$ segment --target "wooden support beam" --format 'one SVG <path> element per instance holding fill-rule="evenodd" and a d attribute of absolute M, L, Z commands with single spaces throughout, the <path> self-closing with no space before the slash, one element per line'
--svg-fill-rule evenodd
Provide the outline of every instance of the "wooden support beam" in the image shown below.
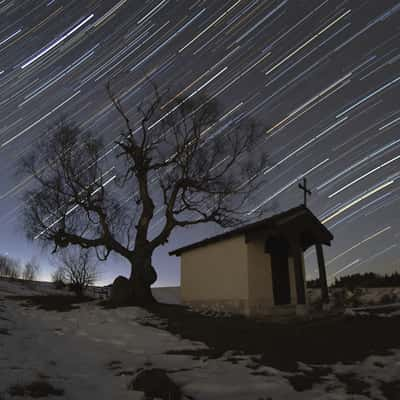
<path fill-rule="evenodd" d="M 327 283 L 326 270 L 324 258 L 323 251 L 321 243 L 316 243 L 316 250 L 318 263 L 319 273 L 319 277 L 321 289 L 322 302 L 326 304 L 327 303 L 329 303 L 328 285 Z"/>
<path fill-rule="evenodd" d="M 297 299 L 297 304 L 306 304 L 305 290 L 305 286 L 303 270 L 302 255 L 302 251 L 298 242 L 299 241 L 292 241 L 291 244 L 293 254 L 294 262 L 295 281 L 296 285 Z"/>

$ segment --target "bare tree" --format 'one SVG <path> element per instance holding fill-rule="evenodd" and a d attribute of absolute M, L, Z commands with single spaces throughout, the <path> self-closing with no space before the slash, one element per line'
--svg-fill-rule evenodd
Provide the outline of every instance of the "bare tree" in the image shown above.
<path fill-rule="evenodd" d="M 114 96 L 108 87 L 110 97 L 125 127 L 114 143 L 114 149 L 105 148 L 99 139 L 70 125 L 61 123 L 55 131 L 38 144 L 24 164 L 25 169 L 35 178 L 36 186 L 25 195 L 25 226 L 29 237 L 54 245 L 54 251 L 75 244 L 85 249 L 95 248 L 99 259 L 104 260 L 114 251 L 129 261 L 131 268 L 130 280 L 136 304 L 144 304 L 155 301 L 149 287 L 158 277 L 152 265 L 152 255 L 158 247 L 165 244 L 174 228 L 212 222 L 227 227 L 239 223 L 245 212 L 244 207 L 255 185 L 255 177 L 266 165 L 266 158 L 260 150 L 259 139 L 265 137 L 265 131 L 240 114 L 222 113 L 218 104 L 210 98 L 195 96 L 184 99 L 169 99 L 166 93 L 161 94 L 155 87 L 153 95 L 138 105 L 133 116 L 124 108 L 120 99 Z"/>
<path fill-rule="evenodd" d="M 0 255 L 0 276 L 2 277 L 6 277 L 7 275 L 8 269 L 7 265 L 8 267 L 9 258 L 5 255 Z"/>
<path fill-rule="evenodd" d="M 77 249 L 60 252 L 60 264 L 56 271 L 58 280 L 65 283 L 79 296 L 83 295 L 84 292 L 89 286 L 94 284 L 98 278 L 98 272 L 96 264 L 92 260 L 88 251 Z"/>
<path fill-rule="evenodd" d="M 20 276 L 20 265 L 18 261 L 6 255 L 0 255 L 0 276 L 3 277 L 14 279 L 18 279 Z"/>
<path fill-rule="evenodd" d="M 29 261 L 25 264 L 25 265 L 22 272 L 22 279 L 27 280 L 33 281 L 33 280 L 37 279 L 40 270 L 40 266 L 37 262 L 37 261 L 33 259 Z"/>
<path fill-rule="evenodd" d="M 51 275 L 51 280 L 55 285 L 56 289 L 60 289 L 64 288 L 66 284 L 65 279 L 63 268 L 64 267 L 60 266 L 56 268 L 56 269 Z"/>

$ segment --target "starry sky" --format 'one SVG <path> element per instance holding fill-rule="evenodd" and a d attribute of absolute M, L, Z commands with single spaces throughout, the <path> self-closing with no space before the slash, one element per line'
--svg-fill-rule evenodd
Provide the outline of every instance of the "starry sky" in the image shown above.
<path fill-rule="evenodd" d="M 265 140 L 261 143 L 272 164 L 260 174 L 259 179 L 265 182 L 255 195 L 248 214 L 249 222 L 256 211 L 265 210 L 265 216 L 302 204 L 303 195 L 297 184 L 306 175 L 312 194 L 307 205 L 335 235 L 331 248 L 325 249 L 329 279 L 356 272 L 391 272 L 399 269 L 400 205 L 400 2 L 388 0 L 196 0 L 22 0 L 2 0 L 0 7 L 0 251 L 24 261 L 33 256 L 39 257 L 43 266 L 42 278 L 48 278 L 52 263 L 47 250 L 25 239 L 21 224 L 22 201 L 24 193 L 31 183 L 30 178 L 16 173 L 21 160 L 51 125 L 63 117 L 105 139 L 105 152 L 110 150 L 122 126 L 107 96 L 105 85 L 110 81 L 125 105 L 133 107 L 152 92 L 149 80 L 186 96 L 196 93 L 205 93 L 221 102 L 226 118 L 248 116 L 265 125 Z M 158 286 L 179 285 L 179 258 L 167 256 L 169 250 L 221 232 L 217 226 L 208 225 L 176 230 L 168 244 L 156 252 L 153 262 L 159 274 Z M 102 266 L 102 282 L 109 282 L 118 274 L 129 274 L 129 265 L 115 255 Z M 306 256 L 308 278 L 316 277 L 316 253 L 311 249 Z"/>

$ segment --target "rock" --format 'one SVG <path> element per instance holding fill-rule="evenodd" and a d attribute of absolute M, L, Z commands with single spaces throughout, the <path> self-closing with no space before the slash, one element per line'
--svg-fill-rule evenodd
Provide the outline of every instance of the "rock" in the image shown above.
<path fill-rule="evenodd" d="M 156 368 L 151 369 L 147 369 L 139 371 L 128 386 L 129 390 L 141 391 L 145 393 L 145 398 L 150 399 L 159 398 L 163 400 L 182 400 L 182 395 L 180 389 L 168 376 L 164 370 Z"/>
<path fill-rule="evenodd" d="M 110 297 L 110 302 L 114 305 L 118 306 L 131 304 L 133 302 L 134 294 L 133 286 L 130 280 L 122 276 L 118 276 L 114 281 L 112 285 Z"/>

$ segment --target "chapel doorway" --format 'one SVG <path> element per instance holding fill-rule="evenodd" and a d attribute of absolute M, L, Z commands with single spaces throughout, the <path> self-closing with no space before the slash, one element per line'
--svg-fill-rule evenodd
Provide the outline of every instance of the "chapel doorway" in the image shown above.
<path fill-rule="evenodd" d="M 281 305 L 290 304 L 291 300 L 290 286 L 289 269 L 288 256 L 289 250 L 287 242 L 282 239 L 275 238 L 267 241 L 266 246 L 266 250 L 270 253 L 271 259 L 272 284 L 273 288 L 274 304 L 277 305 Z"/>

